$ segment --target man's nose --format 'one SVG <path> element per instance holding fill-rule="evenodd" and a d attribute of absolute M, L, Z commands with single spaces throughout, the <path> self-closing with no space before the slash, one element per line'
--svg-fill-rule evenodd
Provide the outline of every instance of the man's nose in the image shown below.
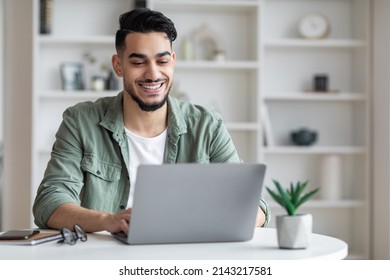
<path fill-rule="evenodd" d="M 160 72 L 158 67 L 159 66 L 154 63 L 149 63 L 148 67 L 147 67 L 145 75 L 145 79 L 154 81 L 158 79 L 160 75 Z"/>

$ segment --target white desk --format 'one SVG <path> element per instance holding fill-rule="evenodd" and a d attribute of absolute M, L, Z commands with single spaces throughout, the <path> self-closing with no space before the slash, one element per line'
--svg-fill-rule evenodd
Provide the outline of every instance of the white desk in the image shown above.
<path fill-rule="evenodd" d="M 78 241 L 75 245 L 60 244 L 55 242 L 46 243 L 34 246 L 6 245 L 0 245 L 0 259 L 5 260 L 26 260 L 31 259 L 42 260 L 59 259 L 72 260 L 84 259 L 89 260 L 101 259 L 104 260 L 128 260 L 132 259 L 141 260 L 149 260 L 153 259 L 160 260 L 272 260 L 306 259 L 343 259 L 347 256 L 348 250 L 348 245 L 344 242 L 335 238 L 317 234 L 313 234 L 311 246 L 306 249 L 293 250 L 279 249 L 277 245 L 277 241 L 276 230 L 271 228 L 256 228 L 253 240 L 246 242 L 218 243 L 188 244 L 150 245 L 127 245 L 120 242 L 115 239 L 109 234 L 105 232 L 92 234 L 88 234 L 88 242 L 82 242 Z"/>

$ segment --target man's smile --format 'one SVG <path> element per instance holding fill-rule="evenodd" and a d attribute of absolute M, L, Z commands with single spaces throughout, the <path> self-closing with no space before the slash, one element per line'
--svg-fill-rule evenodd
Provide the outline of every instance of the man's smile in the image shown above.
<path fill-rule="evenodd" d="M 154 94 L 159 93 L 166 81 L 157 81 L 159 82 L 147 83 L 145 83 L 143 82 L 137 84 L 142 87 L 142 88 L 145 93 Z"/>

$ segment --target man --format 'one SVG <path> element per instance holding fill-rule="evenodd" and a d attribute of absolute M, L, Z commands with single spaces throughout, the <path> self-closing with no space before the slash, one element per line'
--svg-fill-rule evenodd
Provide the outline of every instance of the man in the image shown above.
<path fill-rule="evenodd" d="M 220 116 L 201 107 L 179 101 L 169 96 L 169 91 L 172 86 L 176 55 L 172 48 L 172 43 L 176 38 L 177 34 L 173 23 L 161 13 L 147 9 L 137 9 L 120 16 L 120 28 L 116 34 L 116 53 L 112 58 L 113 69 L 118 77 L 123 77 L 124 90 L 115 97 L 102 98 L 95 102 L 83 102 L 67 109 L 64 113 L 62 122 L 57 133 L 50 160 L 33 206 L 35 222 L 39 227 L 48 227 L 57 229 L 65 227 L 72 228 L 78 223 L 87 232 L 106 230 L 110 232 L 127 231 L 130 219 L 137 165 L 145 163 L 154 164 L 188 162 L 208 163 L 221 162 L 239 163 L 240 159 Z M 268 220 L 264 214 L 268 212 L 265 203 L 261 201 L 256 226 L 265 226 Z"/>

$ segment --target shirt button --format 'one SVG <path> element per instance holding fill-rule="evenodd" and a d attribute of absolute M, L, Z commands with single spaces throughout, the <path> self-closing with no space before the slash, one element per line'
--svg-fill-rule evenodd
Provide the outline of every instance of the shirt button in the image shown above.
<path fill-rule="evenodd" d="M 99 175 L 102 173 L 98 170 L 97 173 Z"/>
<path fill-rule="evenodd" d="M 125 209 L 125 206 L 124 205 L 120 205 L 120 209 L 123 210 Z"/>

